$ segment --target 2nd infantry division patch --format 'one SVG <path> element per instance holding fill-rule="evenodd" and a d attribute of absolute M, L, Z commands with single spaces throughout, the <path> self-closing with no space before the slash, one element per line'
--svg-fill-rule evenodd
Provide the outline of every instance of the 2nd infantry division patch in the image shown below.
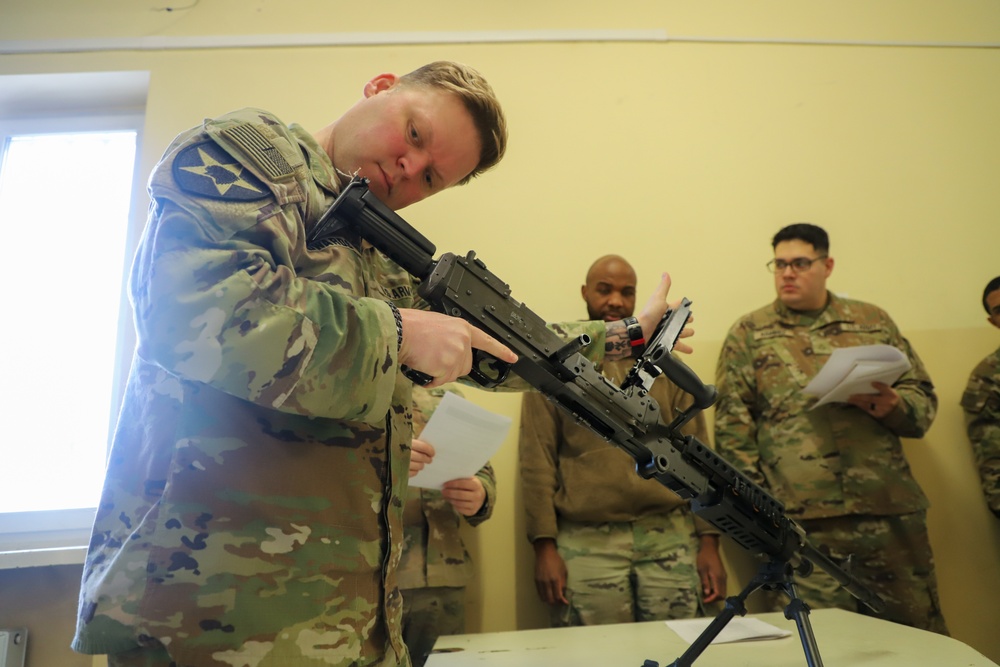
<path fill-rule="evenodd" d="M 261 199 L 271 195 L 270 190 L 254 175 L 229 154 L 212 141 L 206 141 L 186 147 L 175 158 L 172 169 L 175 180 L 181 189 L 189 193 L 216 199 L 239 201 L 249 201 Z"/>

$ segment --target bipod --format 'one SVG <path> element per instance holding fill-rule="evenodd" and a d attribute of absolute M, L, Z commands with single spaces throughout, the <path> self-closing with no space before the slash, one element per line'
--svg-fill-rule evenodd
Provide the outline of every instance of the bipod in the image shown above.
<path fill-rule="evenodd" d="M 824 667 L 809 618 L 809 607 L 797 594 L 794 581 L 795 569 L 786 561 L 771 560 L 761 564 L 756 574 L 747 585 L 738 595 L 728 597 L 724 608 L 683 654 L 672 663 L 669 667 L 691 667 L 694 662 L 719 634 L 735 615 L 745 616 L 746 612 L 745 600 L 755 591 L 761 588 L 768 590 L 782 590 L 790 600 L 784 611 L 785 617 L 790 620 L 795 620 L 808 667 Z M 800 568 L 802 575 L 807 576 L 812 570 L 811 563 L 805 560 Z M 642 667 L 659 667 L 658 663 L 652 660 L 646 660 Z"/>

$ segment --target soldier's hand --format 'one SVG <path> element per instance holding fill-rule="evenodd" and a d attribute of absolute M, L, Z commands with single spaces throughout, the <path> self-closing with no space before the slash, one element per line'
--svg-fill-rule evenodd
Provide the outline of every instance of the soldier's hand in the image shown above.
<path fill-rule="evenodd" d="M 878 394 L 856 394 L 849 396 L 846 402 L 857 407 L 877 419 L 882 419 L 891 413 L 899 405 L 901 400 L 897 392 L 888 385 L 881 382 L 873 382 L 872 387 L 877 390 Z"/>
<path fill-rule="evenodd" d="M 472 516 L 478 513 L 486 499 L 486 492 L 480 479 L 476 477 L 453 479 L 443 484 L 441 491 L 443 497 L 463 516 Z"/>
<path fill-rule="evenodd" d="M 540 538 L 535 540 L 533 544 L 535 551 L 535 573 L 536 589 L 541 599 L 549 605 L 569 605 L 565 592 L 568 575 L 565 563 L 559 554 L 555 540 L 551 538 Z"/>
<path fill-rule="evenodd" d="M 727 591 L 727 573 L 721 559 L 718 548 L 718 536 L 712 535 L 702 535 L 699 541 L 699 549 L 696 561 L 696 565 L 702 585 L 702 600 L 706 603 L 724 599 Z"/>
<path fill-rule="evenodd" d="M 435 452 L 434 448 L 430 443 L 414 437 L 411 442 L 411 454 L 409 468 L 409 477 L 413 477 L 427 465 L 432 462 Z"/>
<path fill-rule="evenodd" d="M 671 285 L 671 279 L 668 273 L 663 273 L 659 284 L 647 301 L 642 311 L 637 317 L 642 327 L 644 336 L 647 341 L 652 337 L 658 324 L 669 307 L 676 308 L 680 305 L 681 301 L 677 301 L 670 303 L 666 301 Z M 679 341 L 694 335 L 694 330 L 686 325 L 682 331 L 677 342 L 672 351 L 689 354 L 694 350 L 688 345 Z M 693 322 L 693 314 L 688 323 Z"/>
<path fill-rule="evenodd" d="M 434 312 L 411 309 L 399 309 L 402 320 L 402 343 L 399 355 L 400 363 L 435 378 L 427 387 L 436 387 L 468 374 L 472 366 L 472 349 L 476 348 L 510 364 L 517 361 L 517 355 L 498 341 L 461 319 Z"/>

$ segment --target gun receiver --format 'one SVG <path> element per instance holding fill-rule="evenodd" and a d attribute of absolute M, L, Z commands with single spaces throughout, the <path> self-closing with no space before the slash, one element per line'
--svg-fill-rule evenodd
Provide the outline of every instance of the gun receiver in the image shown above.
<path fill-rule="evenodd" d="M 814 564 L 828 573 L 853 595 L 878 612 L 885 604 L 876 594 L 809 544 L 803 530 L 785 515 L 785 506 L 696 438 L 679 433 L 680 426 L 715 401 L 716 392 L 670 353 L 690 315 L 689 300 L 666 314 L 620 388 L 609 381 L 578 351 L 591 342 L 586 335 L 567 342 L 555 334 L 537 314 L 511 297 L 509 285 L 488 270 L 472 251 L 463 257 L 446 252 L 434 261 L 435 246 L 369 192 L 366 180 L 355 178 L 335 201 L 311 235 L 312 242 L 321 242 L 331 225 L 344 224 L 354 227 L 362 236 L 421 281 L 417 293 L 440 312 L 464 319 L 506 345 L 518 355 L 513 371 L 591 430 L 633 456 L 639 475 L 656 480 L 691 503 L 692 510 L 749 551 L 780 561 L 796 563 L 799 573 L 808 574 Z M 664 425 L 658 404 L 648 396 L 650 385 L 661 372 L 694 397 L 694 406 Z M 493 382 L 476 377 L 487 387 Z M 479 358 L 474 366 L 488 361 Z"/>

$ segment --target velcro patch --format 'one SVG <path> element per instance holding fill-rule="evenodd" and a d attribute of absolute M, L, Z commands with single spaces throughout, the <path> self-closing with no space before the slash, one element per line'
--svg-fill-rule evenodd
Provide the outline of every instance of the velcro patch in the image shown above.
<path fill-rule="evenodd" d="M 174 160 L 172 169 L 175 180 L 180 188 L 186 192 L 215 199 L 239 201 L 253 201 L 271 196 L 271 192 L 262 181 L 214 142 L 209 140 L 189 146 L 181 151 Z"/>
<path fill-rule="evenodd" d="M 250 159 L 272 180 L 278 180 L 293 174 L 293 170 L 279 150 L 275 147 L 252 124 L 241 124 L 223 131 L 222 134 L 242 148 Z"/>

